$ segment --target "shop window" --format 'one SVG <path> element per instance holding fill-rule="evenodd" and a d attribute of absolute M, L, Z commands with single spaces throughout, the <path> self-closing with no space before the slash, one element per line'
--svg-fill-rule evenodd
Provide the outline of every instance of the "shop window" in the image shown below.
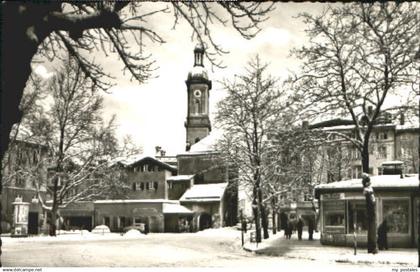
<path fill-rule="evenodd" d="M 383 218 L 387 220 L 388 233 L 408 233 L 409 229 L 409 202 L 406 200 L 383 200 Z"/>
<path fill-rule="evenodd" d="M 335 211 L 333 212 L 326 212 L 325 215 L 324 220 L 325 218 L 325 225 L 328 226 L 344 226 L 344 214 L 343 212 Z"/>
<path fill-rule="evenodd" d="M 367 221 L 366 204 L 362 202 L 358 203 L 352 203 L 350 202 L 348 207 L 349 229 L 349 233 L 353 233 L 354 231 L 354 227 L 356 227 L 357 233 L 364 232 L 368 231 L 367 230 L 367 225 L 368 227 Z"/>

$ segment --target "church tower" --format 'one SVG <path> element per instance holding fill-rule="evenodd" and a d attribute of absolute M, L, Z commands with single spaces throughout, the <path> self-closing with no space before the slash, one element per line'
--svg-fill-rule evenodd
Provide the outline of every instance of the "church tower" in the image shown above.
<path fill-rule="evenodd" d="M 194 50 L 194 65 L 192 69 L 188 74 L 188 77 L 186 81 L 188 97 L 188 106 L 187 117 L 185 122 L 186 132 L 186 150 L 188 151 L 192 145 L 199 141 L 210 133 L 211 127 L 209 116 L 209 92 L 212 86 L 212 82 L 208 78 L 207 70 L 204 68 L 203 59 L 205 50 L 199 43 Z"/>

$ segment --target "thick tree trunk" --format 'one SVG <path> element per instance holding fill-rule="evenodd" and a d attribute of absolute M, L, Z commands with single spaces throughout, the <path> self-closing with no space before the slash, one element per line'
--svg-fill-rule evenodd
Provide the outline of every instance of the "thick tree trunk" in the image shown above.
<path fill-rule="evenodd" d="M 254 217 L 256 237 L 256 242 L 259 243 L 261 242 L 261 234 L 260 221 L 258 207 L 256 199 L 254 198 L 252 205 L 252 208 Z"/>
<path fill-rule="evenodd" d="M 56 227 L 57 215 L 57 208 L 52 207 L 54 208 L 51 211 L 51 221 L 49 223 L 49 236 L 56 236 L 56 232 L 57 226 Z"/>
<path fill-rule="evenodd" d="M 272 226 L 273 234 L 274 236 L 277 232 L 276 219 L 276 212 L 274 207 L 273 206 L 272 215 Z"/>
<path fill-rule="evenodd" d="M 362 161 L 362 171 L 365 173 L 369 173 L 369 152 L 368 147 L 363 148 L 363 149 L 361 153 Z"/>
<path fill-rule="evenodd" d="M 263 205 L 261 205 L 261 216 L 263 232 L 263 237 L 264 239 L 268 239 L 269 238 L 268 225 L 268 215 L 266 209 L 267 208 Z"/>

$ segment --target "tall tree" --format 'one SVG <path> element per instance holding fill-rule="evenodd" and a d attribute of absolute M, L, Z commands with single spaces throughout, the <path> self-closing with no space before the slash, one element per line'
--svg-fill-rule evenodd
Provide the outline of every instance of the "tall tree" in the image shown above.
<path fill-rule="evenodd" d="M 50 228 L 50 235 L 55 235 L 57 217 L 60 206 L 64 206 L 79 200 L 91 200 L 115 192 L 115 187 L 127 188 L 118 175 L 110 174 L 114 171 L 108 168 L 109 162 L 117 152 L 118 143 L 115 136 L 114 117 L 106 124 L 101 117 L 102 99 L 89 78 L 85 76 L 77 62 L 69 58 L 51 80 L 49 87 L 51 94 L 52 102 L 46 116 L 41 119 L 44 124 L 48 124 L 48 137 L 44 139 L 52 151 L 52 155 L 48 162 L 51 166 L 47 179 L 35 175 L 28 171 L 28 177 L 32 178 L 39 193 L 42 188 L 46 189 L 52 200 L 51 205 L 38 193 L 38 197 L 43 208 L 51 213 Z M 35 136 L 41 132 L 36 130 L 37 126 L 32 126 Z M 39 162 L 39 167 L 45 166 L 46 162 Z M 30 124 L 34 120 L 28 120 Z"/>
<path fill-rule="evenodd" d="M 274 169 L 266 158 L 269 154 L 270 144 L 268 137 L 276 126 L 281 113 L 284 108 L 280 100 L 284 94 L 277 86 L 277 80 L 267 74 L 267 64 L 262 64 L 257 56 L 249 62 L 244 74 L 236 77 L 233 81 L 223 80 L 223 86 L 227 93 L 227 97 L 218 104 L 218 109 L 216 121 L 225 132 L 225 140 L 220 142 L 224 147 L 218 149 L 223 151 L 227 161 L 232 162 L 239 171 L 240 179 L 242 183 L 251 188 L 253 196 L 252 205 L 256 229 L 256 238 L 257 242 L 261 242 L 261 223 L 264 231 L 264 238 L 268 238 L 268 226 L 266 205 L 263 201 L 263 184 L 268 173 Z"/>
<path fill-rule="evenodd" d="M 5 1 L 1 3 L 2 21 L 2 38 L 1 51 L 2 55 L 1 74 L 2 89 L 1 110 L 1 118 L 0 161 L 7 148 L 11 129 L 14 123 L 18 123 L 22 116 L 18 108 L 24 89 L 31 72 L 31 63 L 35 56 L 52 61 L 63 57 L 63 51 L 72 56 L 79 64 L 83 73 L 98 87 L 105 89 L 110 86 L 109 77 L 88 53 L 101 51 L 105 54 L 118 56 L 132 77 L 141 83 L 148 79 L 154 70 L 153 63 L 144 48 L 148 41 L 163 43 L 164 39 L 148 21 L 151 17 L 165 13 L 174 18 L 173 28 L 183 20 L 192 28 L 192 38 L 197 39 L 202 45 L 207 44 L 210 48 L 205 52 L 214 65 L 222 65 L 216 60 L 217 55 L 227 53 L 213 39 L 211 28 L 213 24 L 225 25 L 230 21 L 234 28 L 245 38 L 252 38 L 259 30 L 258 26 L 272 9 L 272 4 L 258 3 L 226 2 L 212 3 L 179 1 L 175 2 L 150 5 L 139 1 L 93 1 L 26 2 Z"/>
<path fill-rule="evenodd" d="M 294 51 L 295 56 L 303 60 L 301 74 L 295 79 L 301 100 L 307 102 L 307 113 L 324 114 L 337 114 L 351 117 L 355 128 L 353 137 L 341 133 L 341 136 L 352 142 L 361 154 L 363 172 L 369 173 L 369 141 L 373 128 L 383 113 L 390 110 L 408 110 L 414 105 L 386 103 L 392 98 L 414 96 L 418 95 L 418 80 L 414 57 L 418 49 L 418 21 L 419 5 L 415 3 L 403 3 L 385 2 L 369 4 L 356 3 L 327 8 L 319 17 L 308 14 L 301 15 L 307 25 L 307 33 L 310 40 L 309 45 Z M 369 228 L 368 235 L 368 240 L 375 244 L 376 233 Z M 368 208 L 373 203 L 367 203 Z M 373 222 L 371 218 L 369 225 Z"/>

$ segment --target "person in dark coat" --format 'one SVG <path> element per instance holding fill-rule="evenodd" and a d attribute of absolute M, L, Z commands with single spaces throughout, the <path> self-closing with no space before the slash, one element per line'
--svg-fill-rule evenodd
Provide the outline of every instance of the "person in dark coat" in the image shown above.
<path fill-rule="evenodd" d="M 378 246 L 380 250 L 386 250 L 388 249 L 387 234 L 387 222 L 385 218 L 378 228 Z"/>
<path fill-rule="evenodd" d="M 302 240 L 302 236 L 303 228 L 304 224 L 302 218 L 299 216 L 297 223 L 298 239 L 301 240 Z"/>
<path fill-rule="evenodd" d="M 291 221 L 289 220 L 287 224 L 287 226 L 285 230 L 286 238 L 287 239 L 291 239 L 291 237 L 293 229 L 293 225 Z"/>
<path fill-rule="evenodd" d="M 311 218 L 308 223 L 308 228 L 309 240 L 313 240 L 314 224 L 314 222 Z"/>

